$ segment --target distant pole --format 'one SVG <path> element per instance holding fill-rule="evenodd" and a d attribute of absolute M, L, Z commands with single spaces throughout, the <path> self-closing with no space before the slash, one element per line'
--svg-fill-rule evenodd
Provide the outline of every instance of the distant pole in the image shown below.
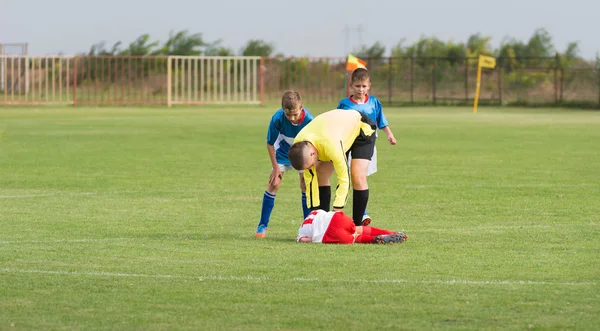
<path fill-rule="evenodd" d="M 0 91 L 4 91 L 4 79 L 5 63 L 5 59 L 3 58 L 1 58 L 4 54 L 4 47 L 2 43 L 0 43 L 0 87 Z"/>
<path fill-rule="evenodd" d="M 349 26 L 346 24 L 344 28 L 345 43 L 344 46 L 344 55 L 348 54 L 349 52 L 349 42 L 350 44 L 349 35 Z"/>
<path fill-rule="evenodd" d="M 358 38 L 359 43 L 359 47 L 362 47 L 363 45 L 362 38 L 362 34 L 363 30 L 362 25 L 359 24 L 357 28 Z"/>

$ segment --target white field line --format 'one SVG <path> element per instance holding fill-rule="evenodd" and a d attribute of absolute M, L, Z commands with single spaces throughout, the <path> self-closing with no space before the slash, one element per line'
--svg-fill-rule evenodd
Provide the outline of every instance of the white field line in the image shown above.
<path fill-rule="evenodd" d="M 600 184 L 555 184 L 539 183 L 537 184 L 465 184 L 443 185 L 403 185 L 401 184 L 397 186 L 398 188 L 415 189 L 442 188 L 533 188 L 572 187 L 596 187 L 600 186 Z"/>
<path fill-rule="evenodd" d="M 600 184 L 559 184 L 540 183 L 536 184 L 462 184 L 440 185 L 423 185 L 415 184 L 403 185 L 401 184 L 396 187 L 402 189 L 441 189 L 464 188 L 550 188 L 571 187 L 575 188 L 590 187 L 600 187 Z M 25 198 L 42 197 L 56 195 L 66 195 L 75 196 L 101 194 L 137 193 L 143 191 L 129 190 L 116 190 L 118 191 L 96 192 L 56 192 L 33 194 L 6 195 L 0 195 L 0 199 Z M 181 193 L 182 191 L 162 191 L 159 193 Z M 186 193 L 196 193 L 186 191 Z"/>
<path fill-rule="evenodd" d="M 201 281 L 244 281 L 248 282 L 277 281 L 289 282 L 293 283 L 297 282 L 338 283 L 366 283 L 415 284 L 430 284 L 453 285 L 539 285 L 562 286 L 582 286 L 597 285 L 597 282 L 563 282 L 520 280 L 471 280 L 463 279 L 441 280 L 420 280 L 398 279 L 383 279 L 379 280 L 367 279 L 345 279 L 341 278 L 335 279 L 305 278 L 301 277 L 285 278 L 272 278 L 265 276 L 256 276 L 250 275 L 244 276 L 210 275 L 205 274 L 196 276 L 173 275 L 167 274 L 141 274 L 121 273 L 97 271 L 93 272 L 77 271 L 51 270 L 33 270 L 1 268 L 0 273 L 11 274 L 35 274 L 79 277 L 83 276 L 94 277 L 131 278 L 185 279 L 189 279 Z"/>
<path fill-rule="evenodd" d="M 93 192 L 52 192 L 50 193 L 31 194 L 13 195 L 0 195 L 0 199 L 9 199 L 30 198 L 40 197 L 53 196 L 63 195 L 72 196 L 76 196 L 93 195 L 97 193 Z"/>
<path fill-rule="evenodd" d="M 52 243 L 80 243 L 95 242 L 114 241 L 118 241 L 135 240 L 135 238 L 114 238 L 94 239 L 88 238 L 90 239 L 58 239 L 36 240 L 9 240 L 11 241 L 4 240 L 0 240 L 0 244 L 13 244 L 36 243 L 47 244 Z"/>

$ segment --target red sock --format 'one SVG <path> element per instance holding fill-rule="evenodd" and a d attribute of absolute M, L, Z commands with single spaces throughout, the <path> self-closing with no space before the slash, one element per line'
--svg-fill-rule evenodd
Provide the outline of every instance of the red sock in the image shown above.
<path fill-rule="evenodd" d="M 384 229 L 380 229 L 375 227 L 368 226 L 364 226 L 362 227 L 363 231 L 363 234 L 374 236 L 381 235 L 381 234 L 386 235 L 395 233 L 393 231 L 389 231 Z"/>
<path fill-rule="evenodd" d="M 372 243 L 374 236 L 363 234 L 357 236 L 355 242 L 358 243 Z"/>

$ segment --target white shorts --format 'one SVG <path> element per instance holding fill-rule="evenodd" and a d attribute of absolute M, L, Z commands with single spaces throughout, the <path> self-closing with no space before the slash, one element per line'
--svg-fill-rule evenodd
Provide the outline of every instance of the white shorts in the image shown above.
<path fill-rule="evenodd" d="M 369 176 L 377 172 L 377 150 L 375 146 L 374 148 L 374 152 L 371 160 L 369 163 L 368 169 L 367 172 L 367 176 Z M 351 153 L 349 153 L 348 158 L 348 167 L 350 170 L 351 166 Z"/>
<path fill-rule="evenodd" d="M 295 170 L 291 165 L 288 165 L 278 164 L 278 166 L 281 172 L 286 173 L 284 172 Z M 303 173 L 303 170 L 301 170 L 297 171 L 301 174 Z"/>

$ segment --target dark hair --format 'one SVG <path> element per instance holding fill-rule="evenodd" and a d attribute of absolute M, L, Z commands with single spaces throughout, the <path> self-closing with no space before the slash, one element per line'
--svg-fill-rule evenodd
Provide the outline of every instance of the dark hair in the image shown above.
<path fill-rule="evenodd" d="M 370 81 L 370 75 L 368 70 L 364 68 L 358 68 L 354 70 L 351 75 L 351 81 L 353 82 L 357 81 L 358 82 L 368 80 L 366 81 Z"/>
<path fill-rule="evenodd" d="M 282 99 L 282 109 L 290 111 L 295 110 L 296 110 L 302 107 L 302 99 L 298 91 L 289 90 L 284 92 Z"/>
<path fill-rule="evenodd" d="M 288 152 L 288 158 L 293 168 L 297 170 L 304 170 L 305 162 L 305 153 L 308 149 L 309 141 L 300 141 L 302 142 L 297 142 L 293 144 L 290 148 Z"/>

